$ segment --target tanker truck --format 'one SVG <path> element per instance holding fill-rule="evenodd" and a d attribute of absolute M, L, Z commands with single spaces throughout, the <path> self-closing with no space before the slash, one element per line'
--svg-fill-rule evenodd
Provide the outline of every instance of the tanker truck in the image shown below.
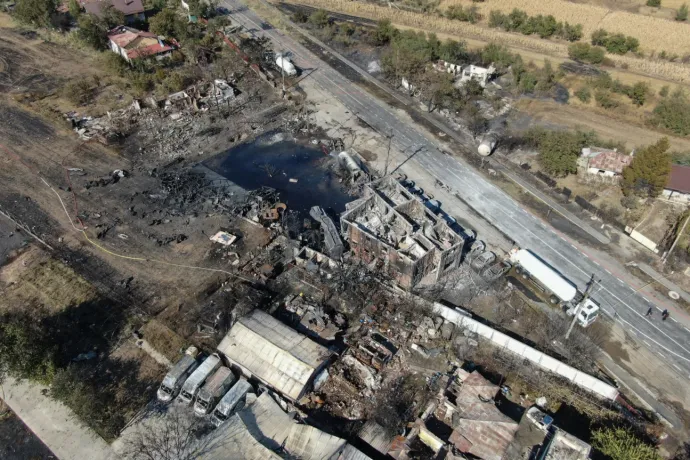
<path fill-rule="evenodd" d="M 275 62 L 279 69 L 287 76 L 293 76 L 297 75 L 297 69 L 288 57 L 277 53 L 275 57 Z"/>
<path fill-rule="evenodd" d="M 572 316 L 577 312 L 577 308 L 584 296 L 573 283 L 564 277 L 530 250 L 516 248 L 510 251 L 510 260 L 515 267 L 516 271 L 522 278 L 530 280 L 549 297 L 549 302 L 555 305 L 561 305 L 568 315 Z M 586 327 L 595 321 L 600 311 L 600 305 L 589 296 L 578 313 L 578 321 L 582 327 Z"/>

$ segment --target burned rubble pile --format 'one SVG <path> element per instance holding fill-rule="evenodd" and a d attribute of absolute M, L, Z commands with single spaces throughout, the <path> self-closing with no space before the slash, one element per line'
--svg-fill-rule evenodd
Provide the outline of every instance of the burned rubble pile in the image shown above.
<path fill-rule="evenodd" d="M 128 107 L 108 112 L 105 116 L 95 117 L 73 112 L 66 113 L 65 117 L 82 141 L 94 140 L 105 145 L 124 143 L 125 150 L 142 154 L 152 154 L 161 159 L 169 159 L 204 154 L 209 146 L 208 137 L 219 134 L 225 130 L 232 131 L 226 138 L 230 143 L 242 140 L 275 121 L 279 113 L 272 110 L 252 122 L 243 122 L 242 112 L 246 110 L 249 117 L 253 117 L 271 98 L 264 98 L 256 93 L 241 92 L 236 89 L 234 80 L 215 79 L 193 85 L 164 99 L 157 99 L 153 96 L 143 100 L 135 100 Z M 215 124 L 216 119 L 229 120 L 221 126 Z"/>

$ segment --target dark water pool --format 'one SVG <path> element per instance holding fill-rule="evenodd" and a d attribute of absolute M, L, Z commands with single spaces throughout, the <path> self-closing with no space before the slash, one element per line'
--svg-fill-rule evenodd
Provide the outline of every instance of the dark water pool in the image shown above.
<path fill-rule="evenodd" d="M 241 145 L 205 161 L 204 165 L 246 190 L 252 190 L 265 186 L 276 189 L 280 194 L 280 199 L 288 205 L 288 209 L 295 210 L 306 216 L 311 207 L 318 206 L 338 214 L 345 210 L 345 204 L 355 198 L 348 195 L 336 176 L 330 168 L 338 160 L 326 154 L 317 146 L 301 144 L 275 133 L 271 133 L 260 137 L 253 142 Z M 289 180 L 295 179 L 296 183 Z"/>

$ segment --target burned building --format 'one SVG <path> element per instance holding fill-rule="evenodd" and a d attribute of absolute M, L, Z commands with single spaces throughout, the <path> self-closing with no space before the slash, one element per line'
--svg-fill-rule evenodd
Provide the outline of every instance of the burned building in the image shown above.
<path fill-rule="evenodd" d="M 437 281 L 445 274 L 457 268 L 461 261 L 464 243 L 464 239 L 448 226 L 446 222 L 432 213 L 422 201 L 413 195 L 393 178 L 388 177 L 374 182 L 365 187 L 364 197 L 348 204 L 346 212 L 341 216 L 341 227 L 344 238 L 349 242 L 353 255 L 367 264 L 375 264 L 397 282 L 403 288 L 410 289 L 419 283 L 427 276 L 432 275 L 431 281 Z"/>

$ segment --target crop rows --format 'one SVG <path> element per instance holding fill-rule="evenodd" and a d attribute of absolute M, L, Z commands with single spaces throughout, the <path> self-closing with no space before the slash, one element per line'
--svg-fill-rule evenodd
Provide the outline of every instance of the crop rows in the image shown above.
<path fill-rule="evenodd" d="M 488 42 L 494 42 L 517 48 L 521 48 L 540 53 L 563 57 L 568 56 L 567 45 L 548 40 L 523 35 L 515 33 L 509 33 L 464 22 L 450 20 L 436 16 L 378 6 L 374 4 L 345 0 L 283 0 L 288 3 L 299 4 L 374 20 L 390 19 L 394 24 L 452 35 L 459 37 L 472 38 Z M 690 83 L 690 67 L 681 64 L 664 61 L 649 60 L 628 56 L 606 55 L 618 66 L 626 66 L 630 71 L 654 75 L 681 83 Z M 620 31 L 612 28 L 614 32 Z"/>
<path fill-rule="evenodd" d="M 531 16 L 540 14 L 545 15 L 551 15 L 559 21 L 566 21 L 572 24 L 582 24 L 585 38 L 589 38 L 590 34 L 595 30 L 602 28 L 610 32 L 632 36 L 638 39 L 642 50 L 672 53 L 683 55 L 690 51 L 690 24 L 626 12 L 612 10 L 594 5 L 575 3 L 563 0 L 488 0 L 478 3 L 473 3 L 469 0 L 443 0 L 438 7 L 442 12 L 452 5 L 473 5 L 478 7 L 482 15 L 487 19 L 491 10 L 498 10 L 504 13 L 508 13 L 516 8 L 524 11 Z"/>

